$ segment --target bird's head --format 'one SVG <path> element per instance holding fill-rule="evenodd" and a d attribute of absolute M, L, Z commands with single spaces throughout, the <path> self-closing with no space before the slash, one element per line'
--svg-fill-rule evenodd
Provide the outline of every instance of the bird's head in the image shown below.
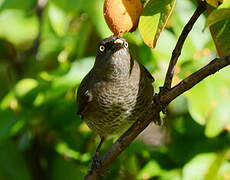
<path fill-rule="evenodd" d="M 105 77 L 106 75 L 113 76 L 122 76 L 128 74 L 128 73 L 130 69 L 131 58 L 128 47 L 128 42 L 123 38 L 116 36 L 111 36 L 101 41 L 98 47 L 98 51 L 96 59 L 95 64 L 94 66 L 98 69 L 100 69 L 104 75 Z"/>

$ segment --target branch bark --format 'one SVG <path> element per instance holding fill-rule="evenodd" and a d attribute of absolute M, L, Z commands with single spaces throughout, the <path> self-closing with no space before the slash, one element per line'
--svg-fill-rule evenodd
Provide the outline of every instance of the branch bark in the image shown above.
<path fill-rule="evenodd" d="M 193 15 L 190 19 L 188 23 L 185 26 L 181 34 L 173 51 L 169 65 L 165 79 L 165 80 L 163 88 L 165 89 L 169 89 L 171 88 L 172 80 L 174 73 L 175 66 L 179 57 L 181 53 L 182 48 L 186 38 L 193 27 L 193 26 L 199 17 L 206 9 L 206 3 L 204 2 L 200 2 L 200 3 Z"/>
<path fill-rule="evenodd" d="M 102 165 L 100 169 L 91 169 L 85 177 L 85 180 L 95 180 L 101 177 L 102 173 L 103 175 L 107 169 L 114 161 L 124 149 L 128 147 L 131 142 L 152 122 L 152 118 L 163 109 L 157 104 L 162 104 L 167 105 L 177 97 L 193 87 L 201 81 L 211 75 L 215 73 L 226 66 L 230 65 L 230 54 L 221 58 L 217 58 L 211 61 L 210 63 L 191 75 L 169 90 L 168 90 L 163 94 L 158 94 L 159 103 L 154 103 L 148 114 L 141 118 L 137 121 L 119 138 L 105 154 L 102 159 Z"/>

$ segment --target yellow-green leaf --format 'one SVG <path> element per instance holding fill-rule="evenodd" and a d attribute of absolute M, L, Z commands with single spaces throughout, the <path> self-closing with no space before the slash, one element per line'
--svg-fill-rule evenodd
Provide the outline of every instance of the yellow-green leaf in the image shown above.
<path fill-rule="evenodd" d="M 216 23 L 226 19 L 230 19 L 230 1 L 224 1 L 223 4 L 220 5 L 217 9 L 213 9 L 209 8 L 208 15 L 206 23 L 206 27 L 209 26 L 210 26 Z"/>
<path fill-rule="evenodd" d="M 218 0 L 206 0 L 206 2 L 210 5 L 214 7 L 218 7 Z"/>
<path fill-rule="evenodd" d="M 171 13 L 175 4 L 176 0 L 150 0 L 145 6 L 141 16 L 140 19 L 139 23 L 138 28 L 142 37 L 142 38 L 147 45 L 152 48 L 155 47 L 160 34 L 164 28 Z"/>

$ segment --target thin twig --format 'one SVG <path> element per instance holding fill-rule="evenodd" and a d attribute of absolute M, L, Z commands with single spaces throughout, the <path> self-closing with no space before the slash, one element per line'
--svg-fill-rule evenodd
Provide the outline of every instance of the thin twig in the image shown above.
<path fill-rule="evenodd" d="M 164 85 L 163 88 L 165 89 L 169 89 L 171 88 L 172 80 L 174 72 L 175 66 L 179 57 L 181 53 L 182 48 L 186 38 L 188 38 L 187 37 L 193 26 L 199 17 L 206 9 L 206 4 L 205 2 L 201 2 L 187 24 L 185 26 L 181 34 L 173 51 L 169 65 L 165 79 Z"/>
<path fill-rule="evenodd" d="M 102 159 L 101 165 L 102 163 L 102 165 L 100 169 L 91 169 L 88 173 L 85 178 L 85 180 L 95 180 L 99 178 L 114 161 L 124 149 L 128 147 L 129 145 L 137 136 L 139 134 L 152 122 L 152 118 L 158 113 L 162 110 L 158 104 L 162 104 L 167 105 L 177 97 L 193 87 L 201 81 L 211 75 L 215 73 L 221 69 L 229 65 L 230 65 L 230 55 L 228 55 L 222 58 L 217 58 L 211 61 L 210 63 L 191 75 L 182 81 L 177 85 L 169 90 L 164 94 L 160 94 L 159 101 L 158 103 L 153 105 L 153 108 L 149 110 L 149 113 L 139 119 L 119 138 L 105 154 Z"/>
<path fill-rule="evenodd" d="M 230 64 L 230 54 L 226 56 L 221 58 L 217 58 L 211 61 L 210 63 L 191 75 L 189 76 L 171 89 L 167 92 L 167 94 L 161 96 L 160 98 L 160 102 L 167 105 L 167 104 L 186 91 L 190 89 L 204 79 L 212 74 L 216 73 L 216 72 Z"/>

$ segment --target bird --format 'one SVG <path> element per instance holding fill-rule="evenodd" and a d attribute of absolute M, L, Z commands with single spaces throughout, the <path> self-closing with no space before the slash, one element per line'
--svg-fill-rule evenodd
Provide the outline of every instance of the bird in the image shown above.
<path fill-rule="evenodd" d="M 83 79 L 80 84 L 77 91 L 77 114 L 80 115 L 81 119 L 85 121 L 89 128 L 98 134 L 101 140 L 94 155 L 96 160 L 101 147 L 101 146 L 105 139 L 111 136 L 122 134 L 126 130 L 139 118 L 145 114 L 151 105 L 153 100 L 154 93 L 154 89 L 152 85 L 154 78 L 143 65 L 134 59 L 132 57 L 129 51 L 129 44 L 125 39 L 119 36 L 111 36 L 104 39 L 99 43 L 98 50 L 94 64 L 92 68 L 89 72 Z"/>

